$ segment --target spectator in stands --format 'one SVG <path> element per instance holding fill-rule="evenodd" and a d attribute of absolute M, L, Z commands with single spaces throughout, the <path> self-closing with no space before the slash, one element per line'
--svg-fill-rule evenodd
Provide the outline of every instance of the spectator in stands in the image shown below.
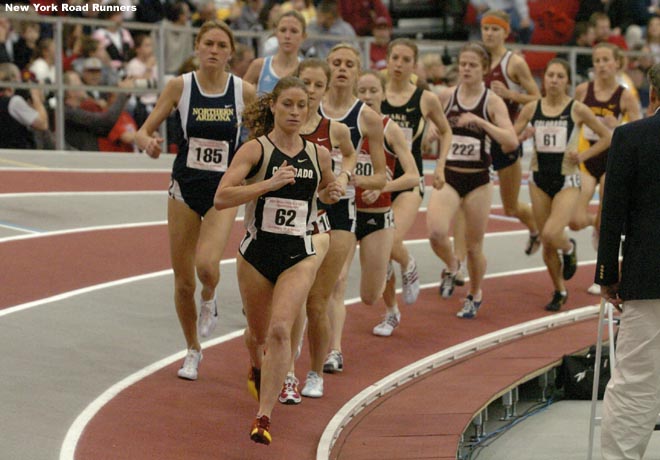
<path fill-rule="evenodd" d="M 84 35 L 81 38 L 81 55 L 72 62 L 71 69 L 80 74 L 82 74 L 84 70 L 84 65 L 87 58 L 94 57 L 101 61 L 102 65 L 101 75 L 102 75 L 101 81 L 103 85 L 115 85 L 120 79 L 117 71 L 112 67 L 110 57 L 100 41 Z"/>
<path fill-rule="evenodd" d="M 29 69 L 39 83 L 53 83 L 56 81 L 55 64 L 55 44 L 53 40 L 54 39 L 47 38 L 39 40 L 37 47 L 37 52 L 34 61 L 30 64 Z"/>
<path fill-rule="evenodd" d="M 129 31 L 122 27 L 123 19 L 122 11 L 102 11 L 99 15 L 99 19 L 112 21 L 112 25 L 105 28 L 99 28 L 93 33 L 92 37 L 100 41 L 110 57 L 112 62 L 112 68 L 117 69 L 122 68 L 123 64 L 129 60 L 130 51 L 134 48 L 134 41 Z M 112 7 L 118 7 L 118 2 L 110 2 L 105 6 Z"/>
<path fill-rule="evenodd" d="M 372 33 L 374 40 L 370 46 L 370 68 L 373 70 L 384 70 L 387 66 L 387 56 L 388 46 L 391 40 L 392 34 L 392 23 L 389 15 L 387 16 L 380 16 L 374 19 Z"/>
<path fill-rule="evenodd" d="M 619 33 L 612 30 L 610 18 L 607 14 L 600 12 L 594 12 L 589 19 L 590 24 L 594 27 L 595 35 L 594 43 L 606 42 L 614 44 L 627 51 L 628 46 L 623 36 Z"/>
<path fill-rule="evenodd" d="M 358 48 L 357 42 L 350 42 L 347 38 L 356 36 L 354 28 L 340 16 L 337 2 L 334 0 L 322 0 L 317 9 L 317 16 L 316 21 L 312 22 L 308 27 L 308 35 L 335 35 L 339 38 L 336 40 L 330 40 L 310 39 L 303 45 L 302 49 L 305 50 L 307 56 L 313 56 L 321 58 L 325 58 L 333 46 L 340 42 L 344 42 L 349 43 Z"/>
<path fill-rule="evenodd" d="M 155 23 L 161 21 L 165 16 L 165 2 L 161 0 L 139 0 L 137 3 L 137 9 L 135 13 L 135 20 L 139 22 Z"/>
<path fill-rule="evenodd" d="M 165 73 L 169 75 L 176 75 L 179 68 L 193 53 L 194 43 L 192 33 L 185 31 L 168 30 L 165 35 Z M 190 25 L 190 9 L 187 3 L 183 1 L 178 1 L 168 8 L 166 25 L 186 27 Z"/>
<path fill-rule="evenodd" d="M 8 18 L 4 16 L 0 16 L 0 63 L 13 62 L 14 58 L 14 44 L 16 40 L 15 34 L 12 30 L 12 26 Z"/>
<path fill-rule="evenodd" d="M 237 43 L 236 48 L 230 60 L 230 66 L 231 72 L 242 79 L 251 63 L 255 58 L 255 54 L 253 49 L 245 44 Z"/>
<path fill-rule="evenodd" d="M 264 6 L 263 0 L 246 0 L 244 6 L 240 11 L 240 15 L 236 18 L 232 18 L 230 25 L 233 30 L 240 31 L 263 32 L 263 26 L 260 21 L 260 15 L 261 11 Z M 256 43 L 254 40 L 247 38 L 237 38 L 237 41 L 254 47 Z"/>
<path fill-rule="evenodd" d="M 655 63 L 660 63 L 660 17 L 657 16 L 650 19 L 647 26 L 646 42 L 653 56 Z"/>
<path fill-rule="evenodd" d="M 392 21 L 388 10 L 381 0 L 337 0 L 339 11 L 339 15 L 352 26 L 356 34 L 360 36 L 366 36 L 370 35 L 375 24 L 375 20 L 379 18 L 385 18 L 391 26 Z"/>
<path fill-rule="evenodd" d="M 82 55 L 83 45 L 82 47 L 83 39 L 83 28 L 81 24 L 64 24 L 63 31 L 63 48 L 62 52 L 63 60 L 63 70 L 65 71 L 72 70 L 74 61 Z"/>
<path fill-rule="evenodd" d="M 99 58 L 91 57 L 84 60 L 82 73 L 80 74 L 83 84 L 90 86 L 103 86 L 103 74 L 102 76 L 103 64 Z M 107 105 L 108 94 L 102 93 L 98 90 L 94 89 L 90 89 L 86 91 L 87 97 L 94 99 L 99 106 L 105 109 Z"/>
<path fill-rule="evenodd" d="M 316 9 L 312 0 L 289 0 L 282 3 L 282 7 L 281 11 L 282 13 L 293 9 L 297 11 L 302 15 L 305 20 L 307 25 L 312 24 L 310 23 L 316 19 Z"/>
<path fill-rule="evenodd" d="M 19 26 L 19 38 L 14 45 L 14 64 L 16 64 L 18 68 L 22 70 L 26 68 L 38 51 L 37 45 L 40 35 L 40 25 L 38 22 L 28 21 L 22 21 Z"/>
<path fill-rule="evenodd" d="M 207 21 L 217 19 L 218 11 L 214 0 L 209 0 L 200 5 L 195 15 L 192 23 L 193 27 L 200 27 Z"/>
<path fill-rule="evenodd" d="M 510 21 L 510 25 L 513 36 L 523 43 L 529 43 L 533 32 L 534 26 L 529 14 L 529 9 L 527 4 L 527 0 L 469 0 L 477 11 L 477 20 L 480 24 L 483 14 L 490 10 L 502 10 L 509 14 Z"/>
<path fill-rule="evenodd" d="M 660 130 L 660 65 L 654 64 L 648 75 L 650 90 L 650 117 L 618 127 L 614 132 L 607 169 L 607 177 L 603 200 L 601 231 L 595 282 L 601 286 L 601 296 L 622 311 L 621 324 L 617 336 L 616 360 L 603 402 L 601 433 L 601 451 L 603 460 L 643 459 L 660 410 L 660 367 L 658 357 L 660 352 L 660 284 L 657 277 L 660 272 L 660 260 L 657 256 L 660 246 L 657 231 L 660 221 L 658 202 L 660 198 L 660 157 L 658 143 L 652 141 Z M 625 231 L 625 243 L 621 245 L 621 238 Z M 623 262 L 619 260 L 622 245 Z"/>
<path fill-rule="evenodd" d="M 595 38 L 595 29 L 591 23 L 583 21 L 576 24 L 574 30 L 574 39 L 571 45 L 579 47 L 590 48 L 593 46 Z M 592 67 L 592 59 L 591 54 L 577 54 L 576 61 L 576 71 L 578 78 L 577 84 L 589 80 L 589 72 Z"/>
<path fill-rule="evenodd" d="M 17 91 L 11 88 L 2 88 L 2 82 L 20 82 L 20 71 L 16 65 L 9 63 L 1 63 L 0 68 L 0 125 L 2 129 L 2 136 L 0 136 L 0 148 L 30 149 L 35 148 L 35 140 L 31 129 L 44 131 L 48 129 L 48 116 L 43 103 L 43 93 L 38 89 L 34 88 L 28 91 L 22 90 Z"/>
<path fill-rule="evenodd" d="M 158 84 L 158 78 L 157 61 L 154 52 L 154 42 L 152 37 L 147 35 L 138 35 L 136 38 L 135 54 L 137 55 L 126 64 L 126 73 L 128 77 L 134 77 L 136 82 L 140 82 L 140 87 L 147 87 L 156 89 Z M 133 112 L 133 116 L 138 126 L 141 126 L 153 109 L 157 100 L 157 92 L 147 94 L 143 94 L 138 97 Z"/>
<path fill-rule="evenodd" d="M 70 89 L 65 92 L 64 107 L 65 123 L 65 139 L 68 146 L 77 150 L 90 151 L 99 151 L 98 137 L 107 137 L 118 120 L 129 98 L 129 94 L 125 93 L 118 94 L 114 101 L 105 111 L 99 112 L 85 109 L 88 105 L 83 103 L 88 97 L 83 88 L 78 89 Z M 77 86 L 83 85 L 80 77 L 76 72 L 70 71 L 64 74 L 64 83 L 68 85 Z M 134 84 L 132 79 L 124 79 L 117 84 L 121 88 L 132 88 Z"/>

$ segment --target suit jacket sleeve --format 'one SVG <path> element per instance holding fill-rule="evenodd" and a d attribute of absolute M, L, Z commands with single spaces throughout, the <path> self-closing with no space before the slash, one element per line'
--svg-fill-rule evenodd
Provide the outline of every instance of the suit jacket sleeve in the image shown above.
<path fill-rule="evenodd" d="M 617 128 L 614 132 L 608 156 L 605 187 L 602 206 L 600 236 L 596 269 L 595 282 L 600 285 L 611 285 L 619 281 L 619 250 L 628 212 L 631 196 L 634 191 L 634 172 L 637 165 L 637 148 L 632 125 Z"/>

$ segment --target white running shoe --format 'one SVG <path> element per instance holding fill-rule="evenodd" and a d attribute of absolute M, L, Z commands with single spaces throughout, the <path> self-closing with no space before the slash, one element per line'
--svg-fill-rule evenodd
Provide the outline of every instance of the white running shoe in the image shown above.
<path fill-rule="evenodd" d="M 214 330 L 217 324 L 218 318 L 217 303 L 215 299 L 208 301 L 202 301 L 200 308 L 200 311 L 198 319 L 198 334 L 202 337 L 208 337 Z"/>
<path fill-rule="evenodd" d="M 332 350 L 327 356 L 323 368 L 323 372 L 328 373 L 343 372 L 343 356 L 341 352 L 337 350 Z"/>
<path fill-rule="evenodd" d="M 402 269 L 402 289 L 404 302 L 409 305 L 415 303 L 418 297 L 420 290 L 420 286 L 416 263 L 415 259 L 410 255 L 408 267 L 405 272 Z"/>
<path fill-rule="evenodd" d="M 202 352 L 193 349 L 189 349 L 182 365 L 177 374 L 179 378 L 190 380 L 196 380 L 198 377 L 198 368 L 199 364 L 202 359 Z"/>
<path fill-rule="evenodd" d="M 292 405 L 299 404 L 302 400 L 298 389 L 299 381 L 295 376 L 291 375 L 287 375 L 285 380 L 280 394 L 278 398 L 279 402 L 283 404 Z"/>
<path fill-rule="evenodd" d="M 599 284 L 593 283 L 587 290 L 587 292 L 592 295 L 597 295 L 599 296 L 601 292 L 601 288 Z"/>
<path fill-rule="evenodd" d="M 323 396 L 324 387 L 323 378 L 313 371 L 309 371 L 307 376 L 303 390 L 301 392 L 302 396 L 313 398 L 319 398 Z"/>
<path fill-rule="evenodd" d="M 372 333 L 377 336 L 388 337 L 392 335 L 393 331 L 400 323 L 400 313 L 393 314 L 393 313 L 386 314 L 384 319 L 381 323 L 374 327 Z"/>

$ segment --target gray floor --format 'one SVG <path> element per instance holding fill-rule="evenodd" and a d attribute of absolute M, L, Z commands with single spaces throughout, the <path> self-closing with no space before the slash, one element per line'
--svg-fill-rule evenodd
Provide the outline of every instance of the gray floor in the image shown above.
<path fill-rule="evenodd" d="M 4 409 L 0 422 L 0 460 L 28 459 L 41 460 L 59 458 L 63 438 L 78 414 L 111 385 L 141 369 L 182 350 L 184 345 L 171 303 L 172 277 L 166 274 L 85 293 L 0 317 L 0 345 L 5 352 L 0 355 L 0 406 Z M 12 236 L 102 225 L 165 221 L 165 194 L 149 192 L 126 194 L 85 194 L 0 196 L 0 239 Z M 585 459 L 589 409 L 584 403 L 559 403 L 514 428 L 478 456 L 482 459 Z M 92 168 L 170 170 L 172 156 L 155 161 L 140 155 L 121 155 L 70 153 L 0 153 L 0 168 Z M 520 231 L 487 236 L 485 246 L 489 263 L 489 274 L 521 269 L 543 269 L 541 254 L 526 258 L 521 254 L 527 232 Z M 227 262 L 223 267 L 221 314 L 222 320 L 213 338 L 241 329 L 244 325 L 232 262 Z M 408 246 L 418 261 L 422 285 L 436 283 L 442 266 L 432 254 L 426 240 L 408 242 Z M 592 261 L 595 256 L 590 243 L 590 231 L 577 234 L 581 261 Z M 355 262 L 347 294 L 349 298 L 356 296 L 359 264 Z M 648 451 L 660 452 L 659 444 L 654 444 Z M 500 201 L 495 192 L 495 204 Z M 513 252 L 521 257 L 510 257 Z"/>

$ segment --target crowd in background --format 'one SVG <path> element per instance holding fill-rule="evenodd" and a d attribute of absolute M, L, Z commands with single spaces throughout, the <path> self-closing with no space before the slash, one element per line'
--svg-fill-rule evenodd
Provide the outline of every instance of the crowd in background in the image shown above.
<path fill-rule="evenodd" d="M 92 11 L 66 14 L 84 18 L 108 20 L 113 24 L 105 27 L 65 24 L 63 34 L 63 83 L 96 86 L 121 84 L 124 88 L 157 88 L 159 63 L 166 76 L 179 75 L 197 66 L 193 53 L 193 35 L 183 30 L 168 30 L 163 41 L 165 61 L 157 63 L 157 44 L 153 34 L 125 27 L 129 22 L 158 23 L 162 21 L 172 26 L 197 27 L 209 19 L 223 19 L 235 31 L 261 32 L 264 40 L 241 37 L 231 61 L 231 71 L 241 77 L 254 57 L 274 55 L 278 48 L 273 32 L 275 19 L 283 12 L 295 9 L 307 20 L 307 35 L 367 36 L 372 37 L 369 68 L 384 70 L 387 45 L 398 32 L 387 8 L 380 0 L 351 1 L 347 0 L 169 0 L 123 0 L 108 2 L 97 0 L 72 0 L 68 4 L 100 4 L 128 11 Z M 621 78 L 639 97 L 643 108 L 648 104 L 645 76 L 648 69 L 660 59 L 660 12 L 657 0 L 559 0 L 550 8 L 541 8 L 541 1 L 503 0 L 464 0 L 466 37 L 478 34 L 479 18 L 490 9 L 506 10 L 511 18 L 512 33 L 509 42 L 590 47 L 599 42 L 613 43 L 625 50 L 641 52 L 623 59 Z M 64 97 L 66 149 L 135 152 L 134 134 L 154 107 L 156 95 L 142 92 L 134 96 L 85 90 L 67 90 Z M 0 16 L 0 80 L 56 83 L 54 25 L 43 22 L 35 11 L 33 20 L 12 20 L 9 15 Z M 3 89 L 0 116 L 16 125 L 17 137 L 0 140 L 1 148 L 54 148 L 54 109 L 57 102 L 54 93 Z M 455 58 L 446 49 L 422 53 L 417 71 L 418 83 L 436 90 L 456 82 Z M 335 41 L 307 39 L 300 49 L 305 57 L 324 57 Z M 555 54 L 525 52 L 524 56 L 537 80 L 546 63 Z M 593 68 L 590 55 L 580 54 L 577 61 L 578 83 L 588 80 Z M 168 129 L 169 151 L 176 154 L 177 132 Z M 26 104 L 8 99 L 22 97 Z M 42 107 L 48 115 L 44 126 Z"/>

